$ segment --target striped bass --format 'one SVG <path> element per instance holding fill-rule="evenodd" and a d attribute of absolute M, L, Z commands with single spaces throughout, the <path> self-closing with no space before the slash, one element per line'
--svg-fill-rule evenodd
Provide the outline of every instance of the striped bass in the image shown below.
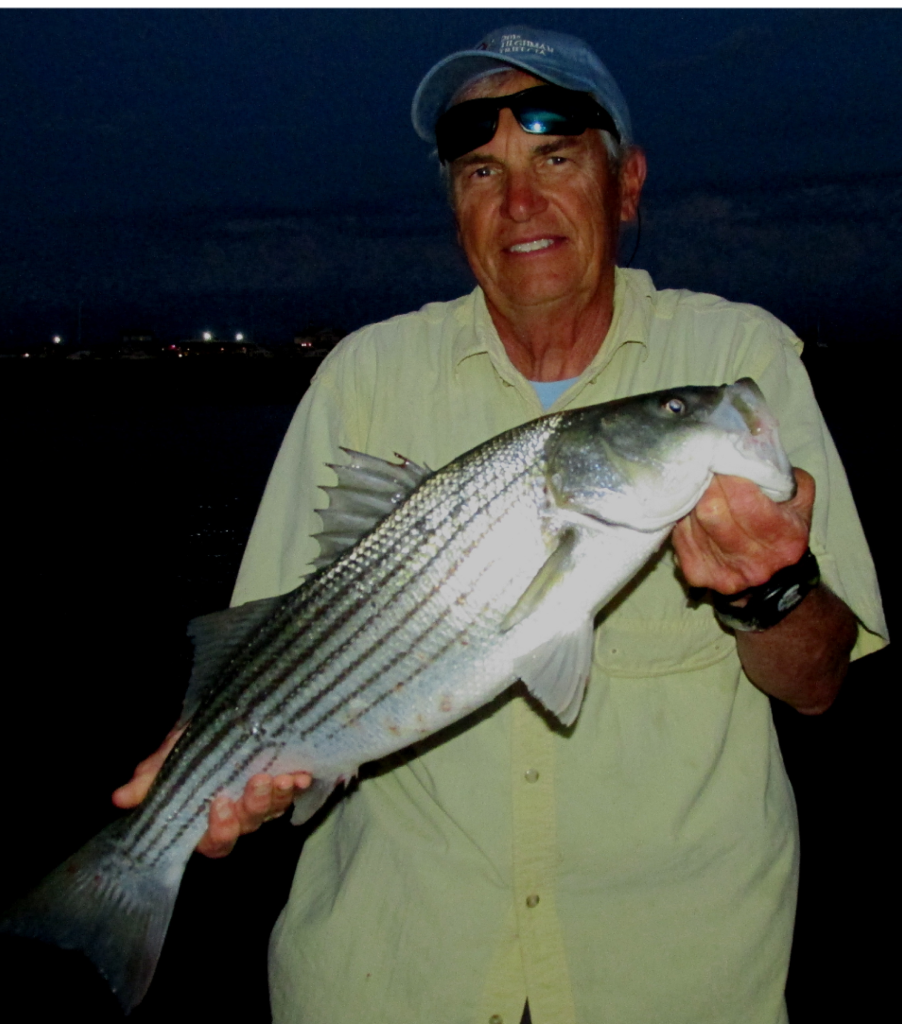
<path fill-rule="evenodd" d="M 746 476 L 774 500 L 787 500 L 794 491 L 793 476 L 772 418 L 752 380 L 719 387 L 681 387 L 571 411 L 551 414 L 499 435 L 432 474 L 405 460 L 400 465 L 349 451 L 350 464 L 337 467 L 319 539 L 322 551 L 316 571 L 291 592 L 196 619 L 189 628 L 195 643 L 195 662 L 182 719 L 188 724 L 142 805 L 104 829 L 8 911 L 2 929 L 84 951 L 109 982 L 127 1013 L 142 999 L 154 974 L 186 862 L 205 830 L 210 802 L 222 792 L 236 799 L 254 773 L 310 772 L 315 782 L 297 797 L 294 822 L 305 821 L 321 807 L 338 783 L 350 781 L 362 763 L 386 756 L 462 718 L 493 699 L 518 679 L 566 725 L 575 722 L 592 664 L 594 616 L 665 541 L 674 524 L 694 507 L 716 473 Z"/>

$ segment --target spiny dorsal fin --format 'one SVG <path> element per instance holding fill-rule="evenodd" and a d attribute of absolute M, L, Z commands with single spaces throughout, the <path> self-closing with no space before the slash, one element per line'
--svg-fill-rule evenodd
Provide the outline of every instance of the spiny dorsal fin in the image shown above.
<path fill-rule="evenodd" d="M 320 544 L 321 554 L 312 564 L 316 570 L 331 563 L 342 553 L 352 547 L 407 498 L 410 493 L 432 472 L 395 453 L 402 462 L 394 463 L 349 449 L 341 448 L 352 460 L 346 465 L 329 464 L 338 477 L 338 486 L 321 488 L 327 493 L 329 504 L 327 508 L 316 510 L 322 519 L 323 530 L 314 535 Z"/>
<path fill-rule="evenodd" d="M 218 677 L 240 646 L 244 644 L 260 624 L 272 615 L 282 601 L 282 595 L 255 601 L 195 618 L 189 622 L 187 632 L 194 645 L 194 661 L 178 726 L 185 725 L 195 712 L 208 688 Z"/>

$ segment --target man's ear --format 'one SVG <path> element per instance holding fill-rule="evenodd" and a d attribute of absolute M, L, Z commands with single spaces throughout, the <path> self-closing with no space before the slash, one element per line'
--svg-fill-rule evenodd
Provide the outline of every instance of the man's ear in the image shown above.
<path fill-rule="evenodd" d="M 639 202 L 647 171 L 647 162 L 643 149 L 633 146 L 622 160 L 619 178 L 621 201 L 621 207 L 620 216 L 621 222 L 630 222 L 636 219 Z"/>

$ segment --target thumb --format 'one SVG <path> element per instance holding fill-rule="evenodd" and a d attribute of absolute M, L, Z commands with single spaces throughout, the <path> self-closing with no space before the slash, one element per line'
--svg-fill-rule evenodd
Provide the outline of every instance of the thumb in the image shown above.
<path fill-rule="evenodd" d="M 160 748 L 137 765 L 131 780 L 114 791 L 111 801 L 118 807 L 125 809 L 133 808 L 143 801 L 166 758 L 184 731 L 184 727 L 174 729 L 169 732 Z"/>

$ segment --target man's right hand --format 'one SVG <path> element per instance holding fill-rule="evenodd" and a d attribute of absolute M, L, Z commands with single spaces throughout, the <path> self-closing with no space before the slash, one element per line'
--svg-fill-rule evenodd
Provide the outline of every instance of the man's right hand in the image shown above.
<path fill-rule="evenodd" d="M 229 854 L 240 836 L 255 831 L 266 821 L 281 816 L 290 805 L 298 789 L 307 789 L 312 782 L 312 777 L 306 772 L 280 774 L 274 777 L 264 774 L 255 775 L 250 778 L 240 799 L 236 802 L 221 794 L 211 802 L 207 831 L 198 844 L 197 851 L 209 857 L 218 858 Z M 112 794 L 113 803 L 118 807 L 128 809 L 135 807 L 145 798 L 156 776 L 184 729 L 172 729 L 158 750 L 137 765 L 131 780 Z"/>

